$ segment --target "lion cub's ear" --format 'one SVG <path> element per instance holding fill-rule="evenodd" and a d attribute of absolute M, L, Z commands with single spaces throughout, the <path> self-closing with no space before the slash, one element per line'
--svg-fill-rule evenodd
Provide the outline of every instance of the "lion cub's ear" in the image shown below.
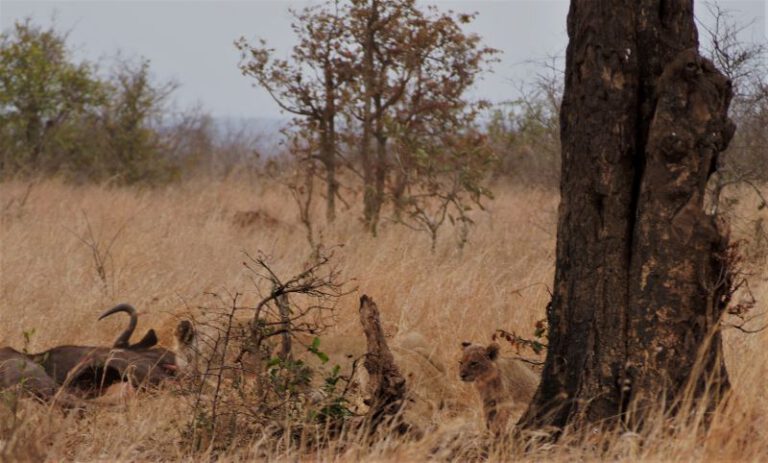
<path fill-rule="evenodd" d="M 487 346 L 487 354 L 490 360 L 495 360 L 498 356 L 500 348 L 500 346 L 496 343 L 494 342 Z"/>
<path fill-rule="evenodd" d="M 471 345 L 471 342 L 465 341 L 464 341 L 461 343 L 462 349 L 465 349 Z"/>

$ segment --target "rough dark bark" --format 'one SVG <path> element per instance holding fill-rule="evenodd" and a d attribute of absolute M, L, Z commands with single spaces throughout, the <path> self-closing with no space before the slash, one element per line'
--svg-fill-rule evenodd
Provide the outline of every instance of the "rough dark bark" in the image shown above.
<path fill-rule="evenodd" d="M 550 331 L 548 352 L 540 388 L 520 424 L 526 427 L 600 422 L 622 416 L 628 407 L 664 389 L 671 402 L 686 387 L 699 350 L 714 333 L 724 304 L 712 288 L 722 288 L 718 255 L 726 241 L 703 208 L 704 189 L 715 157 L 727 144 L 733 131 L 726 116 L 731 86 L 707 61 L 698 56 L 692 1 L 642 0 L 638 2 L 572 0 L 568 20 L 569 43 L 566 55 L 565 87 L 561 111 L 562 173 L 554 292 L 548 315 Z M 705 350 L 709 359 L 721 359 L 718 336 Z M 718 369 L 721 386 L 728 384 L 724 370 L 713 360 L 706 363 L 709 370 Z"/>
<path fill-rule="evenodd" d="M 718 327 L 731 282 L 725 261 L 727 236 L 719 230 L 715 218 L 704 212 L 704 197 L 708 178 L 715 169 L 717 156 L 729 143 L 735 128 L 726 116 L 731 97 L 731 84 L 709 61 L 700 57 L 694 48 L 680 53 L 665 69 L 656 88 L 656 109 L 649 131 L 644 174 L 640 186 L 630 275 L 631 279 L 627 378 L 633 398 L 643 403 L 653 402 L 665 388 L 677 392 L 687 382 L 692 372 L 698 374 L 697 362 L 703 362 L 702 376 L 696 379 L 698 393 L 704 388 L 703 381 L 711 381 L 713 392 L 722 392 L 728 383 L 723 361 Z"/>
<path fill-rule="evenodd" d="M 406 395 L 406 381 L 395 364 L 393 356 L 386 342 L 380 321 L 380 313 L 372 299 L 364 294 L 360 300 L 360 318 L 367 341 L 367 350 L 364 365 L 369 374 L 370 379 L 369 386 L 370 399 L 368 399 L 370 407 L 366 417 L 366 421 L 372 434 L 383 425 L 388 424 L 400 432 L 408 431 L 407 426 L 399 421 L 400 413 L 403 407 Z"/>

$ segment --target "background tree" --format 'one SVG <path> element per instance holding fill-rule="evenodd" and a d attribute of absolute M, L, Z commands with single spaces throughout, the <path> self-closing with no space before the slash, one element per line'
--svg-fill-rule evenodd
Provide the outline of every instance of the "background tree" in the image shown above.
<path fill-rule="evenodd" d="M 334 220 L 336 212 L 335 201 L 338 195 L 337 164 L 337 118 L 345 99 L 344 85 L 349 75 L 349 55 L 343 40 L 347 35 L 336 0 L 323 5 L 308 7 L 298 12 L 292 12 L 294 19 L 292 27 L 299 43 L 293 47 L 290 61 L 274 58 L 274 49 L 267 48 L 264 41 L 253 47 L 243 37 L 235 44 L 242 53 L 241 68 L 243 75 L 253 77 L 259 86 L 265 89 L 283 110 L 305 120 L 301 126 L 319 138 L 319 152 L 316 157 L 323 164 L 326 186 L 326 217 L 329 223 Z"/>
<path fill-rule="evenodd" d="M 499 159 L 499 167 L 493 171 L 498 176 L 511 176 L 516 184 L 536 186 L 547 188 L 556 188 L 559 182 L 560 164 L 559 114 L 563 90 L 563 71 L 560 57 L 551 57 L 546 62 L 534 63 L 539 68 L 532 81 L 519 84 L 519 98 L 497 105 L 493 110 L 485 128 L 491 144 Z"/>
<path fill-rule="evenodd" d="M 484 185 L 495 164 L 496 156 L 477 124 L 479 114 L 489 106 L 485 101 L 472 102 L 467 98 L 466 93 L 486 69 L 498 50 L 482 46 L 480 36 L 465 33 L 461 26 L 474 20 L 474 15 L 442 13 L 433 7 L 425 11 L 419 23 L 422 27 L 412 40 L 410 64 L 412 76 L 406 84 L 402 98 L 395 104 L 387 125 L 391 151 L 389 193 L 393 210 L 393 220 L 414 229 L 428 232 L 434 252 L 439 229 L 448 221 L 458 229 L 458 244 L 461 249 L 467 243 L 470 226 L 474 223 L 468 213 L 473 206 L 482 208 L 482 200 L 492 198 L 491 193 Z"/>
<path fill-rule="evenodd" d="M 474 85 L 481 74 L 486 71 L 498 50 L 482 46 L 480 36 L 465 33 L 460 26 L 470 23 L 476 16 L 465 14 L 441 13 L 433 6 L 424 13 L 423 29 L 418 32 L 411 47 L 415 56 L 411 59 L 412 77 L 406 86 L 403 97 L 395 107 L 390 126 L 391 136 L 401 149 L 395 150 L 393 165 L 394 177 L 391 190 L 395 218 L 399 219 L 406 202 L 405 194 L 411 180 L 418 181 L 412 171 L 416 166 L 413 156 L 415 144 L 427 149 L 427 144 L 442 145 L 447 151 L 451 151 L 450 145 L 456 146 L 455 140 L 445 143 L 447 133 L 458 134 L 474 126 L 481 110 L 486 109 L 489 105 L 486 101 L 471 102 L 465 93 Z M 441 151 L 438 145 L 421 153 Z M 465 165 L 473 165 L 467 157 Z M 454 150 L 454 154 L 464 150 Z"/>
<path fill-rule="evenodd" d="M 127 60 L 118 56 L 109 74 L 100 77 L 95 64 L 85 61 L 76 63 L 66 42 L 66 35 L 57 32 L 53 26 L 45 30 L 27 21 L 19 23 L 0 40 L 0 172 L 3 176 L 18 175 L 62 175 L 67 179 L 79 181 L 98 181 L 109 179 L 122 183 L 162 183 L 178 177 L 181 160 L 190 161 L 193 151 L 199 151 L 196 143 L 205 144 L 201 138 L 194 142 L 179 143 L 178 136 L 184 125 L 197 124 L 196 134 L 210 140 L 213 128 L 201 126 L 202 116 L 189 114 L 175 120 L 171 116 L 168 102 L 177 86 L 173 83 L 159 83 L 154 80 L 147 59 Z"/>
<path fill-rule="evenodd" d="M 483 200 L 493 198 L 491 191 L 484 186 L 486 177 L 494 165 L 496 158 L 487 141 L 487 137 L 478 130 L 470 125 L 462 127 L 448 127 L 435 138 L 421 138 L 414 140 L 402 150 L 408 153 L 408 166 L 397 166 L 403 170 L 407 169 L 408 181 L 403 183 L 403 190 L 400 196 L 400 214 L 394 217 L 395 221 L 413 230 L 424 232 L 430 237 L 432 252 L 436 250 L 438 232 L 448 221 L 457 229 L 457 246 L 462 250 L 469 239 L 470 226 L 474 224 L 470 214 L 473 207 L 484 209 Z"/>
<path fill-rule="evenodd" d="M 355 56 L 359 57 L 356 67 L 358 78 L 354 81 L 357 107 L 352 106 L 350 112 L 360 123 L 359 159 L 361 163 L 363 179 L 363 217 L 366 227 L 375 235 L 384 198 L 388 166 L 387 145 L 388 138 L 385 126 L 385 119 L 391 107 L 403 97 L 406 85 L 412 76 L 406 64 L 405 55 L 410 50 L 407 45 L 408 39 L 421 15 L 413 0 L 398 2 L 387 0 L 352 0 L 347 13 L 352 34 L 356 43 Z M 374 156 L 373 147 L 374 139 L 376 148 Z"/>
<path fill-rule="evenodd" d="M 483 179 L 488 170 L 467 175 L 466 166 L 485 168 L 490 164 L 472 161 L 466 149 L 452 150 L 443 144 L 452 160 L 449 168 L 462 173 L 462 181 L 437 181 L 436 172 L 446 173 L 446 169 L 425 169 L 414 160 L 412 149 L 438 156 L 438 146 L 425 147 L 426 143 L 443 143 L 447 138 L 433 135 L 447 129 L 457 131 L 474 121 L 478 109 L 466 99 L 466 92 L 486 68 L 496 50 L 482 46 L 479 36 L 463 32 L 462 25 L 471 22 L 474 16 L 439 12 L 434 8 L 422 10 L 412 1 L 380 0 L 340 2 L 335 0 L 294 13 L 294 31 L 299 41 L 288 60 L 274 59 L 274 51 L 262 43 L 254 47 L 243 39 L 236 43 L 242 54 L 241 69 L 244 75 L 255 78 L 259 86 L 267 90 L 283 110 L 296 116 L 296 135 L 312 141 L 305 146 L 318 146 L 318 155 L 307 158 L 303 149 L 297 154 L 304 169 L 323 173 L 326 184 L 326 213 L 329 223 L 335 217 L 339 186 L 339 167 L 344 164 L 361 177 L 363 194 L 363 218 L 367 229 L 375 235 L 383 206 L 392 198 L 396 220 L 401 221 L 406 204 L 418 208 L 407 211 L 410 217 L 423 217 L 421 213 L 433 205 L 426 205 L 428 195 L 438 203 L 446 203 L 437 196 L 453 198 L 447 205 L 458 204 L 469 188 L 479 189 L 466 179 Z M 357 160 L 342 153 L 342 148 L 357 145 Z M 425 195 L 425 189 L 409 187 L 428 184 L 432 193 Z M 317 169 L 310 163 L 318 160 L 324 169 Z M 405 198 L 406 193 L 417 190 L 417 196 Z M 340 131 L 338 118 L 343 114 L 345 118 Z M 428 178 L 416 179 L 416 174 L 427 174 Z M 449 192 L 437 188 L 450 185 Z"/>
<path fill-rule="evenodd" d="M 765 129 L 768 117 L 768 41 L 742 42 L 741 37 L 751 24 L 738 23 L 730 11 L 715 4 L 708 4 L 707 9 L 711 19 L 709 27 L 701 23 L 705 39 L 702 47 L 704 52 L 733 83 L 734 96 L 729 113 L 740 128 L 733 141 L 721 157 L 713 194 L 713 206 L 717 211 L 720 201 L 721 193 L 728 185 L 749 185 L 758 195 L 762 196 L 755 183 L 768 180 L 768 149 L 768 135 Z"/>
<path fill-rule="evenodd" d="M 718 328 L 731 288 L 731 277 L 726 256 L 727 238 L 704 208 L 707 181 L 716 167 L 718 154 L 727 147 L 735 128 L 726 115 L 731 97 L 731 83 L 697 52 L 698 45 L 692 0 L 669 2 L 658 0 L 639 2 L 572 0 L 568 18 L 569 43 L 566 54 L 565 86 L 561 111 L 562 172 L 554 290 L 548 314 L 549 330 L 548 350 L 540 388 L 521 422 L 526 427 L 595 423 L 630 417 L 637 424 L 653 405 L 673 409 L 685 392 L 716 401 L 728 386 Z"/>
<path fill-rule="evenodd" d="M 174 168 L 165 162 L 164 151 L 167 147 L 160 128 L 165 111 L 165 103 L 177 85 L 171 82 L 163 84 L 153 84 L 148 60 L 143 59 L 133 63 L 124 59 L 118 62 L 112 77 L 108 82 L 109 96 L 106 104 L 102 107 L 99 119 L 105 136 L 106 160 L 106 169 L 109 174 L 118 178 L 124 183 L 149 182 L 163 180 L 163 175 L 173 175 Z"/>
<path fill-rule="evenodd" d="M 353 105 L 350 113 L 360 126 L 359 157 L 362 169 L 364 197 L 364 223 L 375 234 L 381 210 L 390 191 L 396 217 L 399 221 L 405 201 L 403 197 L 411 178 L 413 164 L 409 149 L 398 149 L 396 154 L 391 153 L 393 144 L 401 148 L 411 145 L 413 141 L 428 130 L 425 126 L 431 124 L 438 126 L 474 113 L 466 110 L 469 105 L 465 93 L 475 82 L 497 50 L 482 46 L 479 35 L 465 33 L 461 26 L 472 21 L 475 15 L 440 13 L 436 8 L 420 9 L 414 1 L 352 0 L 347 14 L 355 44 L 353 49 L 357 58 L 355 75 L 359 77 L 353 81 Z"/>
<path fill-rule="evenodd" d="M 93 66 L 86 62 L 76 64 L 72 62 L 71 52 L 66 45 L 66 36 L 51 28 L 43 29 L 27 21 L 15 23 L 13 30 L 0 36 L 0 134 L 2 141 L 0 160 L 0 172 L 7 174 L 23 171 L 27 173 L 53 170 L 63 160 L 56 157 L 56 137 L 71 120 L 88 111 L 103 100 L 104 95 Z"/>

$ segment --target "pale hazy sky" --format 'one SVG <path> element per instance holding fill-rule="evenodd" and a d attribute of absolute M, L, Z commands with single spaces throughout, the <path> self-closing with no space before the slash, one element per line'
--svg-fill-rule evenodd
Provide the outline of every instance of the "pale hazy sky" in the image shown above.
<path fill-rule="evenodd" d="M 176 100 L 183 106 L 199 102 L 213 114 L 222 117 L 280 117 L 279 109 L 262 90 L 252 88 L 250 80 L 241 76 L 237 67 L 239 55 L 232 44 L 240 35 L 250 39 L 262 37 L 281 52 L 287 52 L 294 43 L 287 8 L 308 5 L 307 1 L 272 1 L 110 0 L 72 1 L 0 0 L 0 27 L 5 30 L 18 20 L 30 17 L 38 24 L 49 25 L 53 17 L 60 30 L 70 31 L 69 42 L 77 51 L 77 57 L 97 60 L 113 56 L 118 49 L 127 57 L 143 56 L 150 59 L 155 76 L 161 80 L 173 79 L 182 85 L 176 93 Z M 501 61 L 473 92 L 474 96 L 500 101 L 514 97 L 519 81 L 530 78 L 534 68 L 529 62 L 544 59 L 549 55 L 563 55 L 567 39 L 565 29 L 568 0 L 442 0 L 424 3 L 434 3 L 444 9 L 480 13 L 469 29 L 483 36 L 487 45 L 503 50 Z M 719 0 L 719 4 L 735 12 L 740 21 L 756 21 L 745 35 L 745 40 L 765 40 L 768 0 Z M 706 12 L 702 2 L 697 2 L 697 16 L 706 21 Z"/>

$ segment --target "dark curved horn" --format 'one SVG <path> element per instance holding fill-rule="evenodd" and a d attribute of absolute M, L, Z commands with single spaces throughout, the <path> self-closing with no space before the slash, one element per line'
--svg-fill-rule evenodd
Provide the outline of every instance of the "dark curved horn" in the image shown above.
<path fill-rule="evenodd" d="M 129 347 L 129 342 L 137 324 L 137 312 L 135 308 L 128 304 L 120 304 L 102 313 L 98 320 L 101 320 L 113 314 L 120 312 L 125 312 L 129 314 L 130 318 L 129 325 L 115 341 L 113 345 L 114 348 L 125 348 Z"/>

